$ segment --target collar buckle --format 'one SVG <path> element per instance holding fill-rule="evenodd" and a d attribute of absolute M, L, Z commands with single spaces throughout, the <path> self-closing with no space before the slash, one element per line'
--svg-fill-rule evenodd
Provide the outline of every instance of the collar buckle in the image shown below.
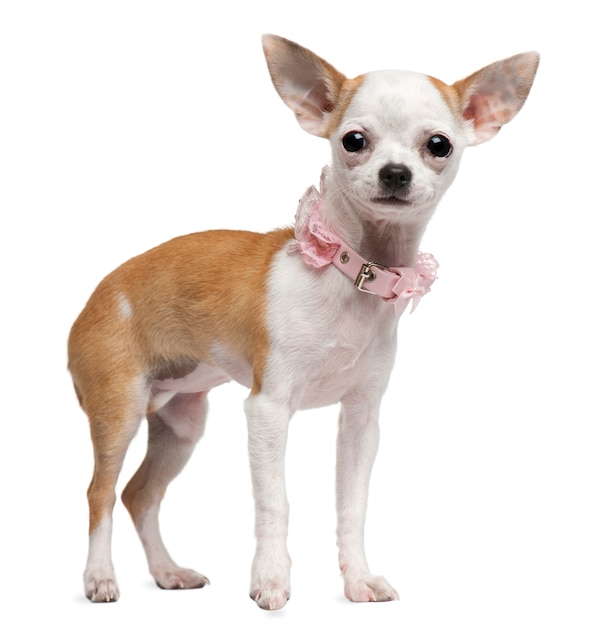
<path fill-rule="evenodd" d="M 374 295 L 379 295 L 374 292 L 364 287 L 364 283 L 373 281 L 378 277 L 372 268 L 374 267 L 384 271 L 391 271 L 389 267 L 375 262 L 367 262 L 363 264 L 354 282 L 354 286 L 360 291 L 366 293 Z"/>

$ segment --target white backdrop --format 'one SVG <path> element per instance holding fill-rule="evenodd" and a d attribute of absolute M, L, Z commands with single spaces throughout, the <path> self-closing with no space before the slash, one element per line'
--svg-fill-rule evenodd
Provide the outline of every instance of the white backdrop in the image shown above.
<path fill-rule="evenodd" d="M 612 80 L 615 52 L 606 3 L 591 0 L 579 6 L 522 1 L 506 6 L 485 2 L 258 2 L 6 1 L 0 5 L 0 195 L 1 225 L 3 433 L 1 439 L 0 622 L 26 625 L 58 617 L 64 625 L 153 623 L 257 624 L 273 618 L 291 624 L 313 624 L 317 620 L 356 624 L 605 625 L 616 623 L 616 436 L 614 396 L 614 140 Z M 491 143 L 467 150 L 460 173 L 427 233 L 423 247 L 441 261 L 440 279 L 414 315 L 402 319 L 397 364 L 383 408 L 381 449 L 373 477 L 367 530 L 368 552 L 373 572 L 385 575 L 400 592 L 400 603 L 356 606 L 344 600 L 336 561 L 333 475 L 336 408 L 298 414 L 292 421 L 288 454 L 293 592 L 289 605 L 275 616 L 261 611 L 247 598 L 253 545 L 252 506 L 242 403 L 246 391 L 232 384 L 213 392 L 206 436 L 184 473 L 171 487 L 163 508 L 163 534 L 175 559 L 210 576 L 212 586 L 195 592 L 163 592 L 155 587 L 126 511 L 116 507 L 114 557 L 123 598 L 113 606 L 92 606 L 83 598 L 81 578 L 87 547 L 86 491 L 92 464 L 87 421 L 78 407 L 65 366 L 65 342 L 71 323 L 102 276 L 128 258 L 178 234 L 218 227 L 264 230 L 291 222 L 302 190 L 316 181 L 329 153 L 327 143 L 304 133 L 271 87 L 260 46 L 260 33 L 275 32 L 309 47 L 349 76 L 386 67 L 423 71 L 452 82 L 497 59 L 533 48 L 543 53 L 539 74 L 523 111 Z M 145 447 L 143 430 L 127 457 L 122 486 L 140 462 Z"/>

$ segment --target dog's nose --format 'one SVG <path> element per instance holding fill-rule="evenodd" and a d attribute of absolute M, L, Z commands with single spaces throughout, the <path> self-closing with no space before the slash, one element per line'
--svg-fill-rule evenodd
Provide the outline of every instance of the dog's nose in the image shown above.
<path fill-rule="evenodd" d="M 382 186 L 387 190 L 393 193 L 403 189 L 409 186 L 411 182 L 412 176 L 411 170 L 406 166 L 402 164 L 390 163 L 381 168 L 379 175 L 379 179 Z"/>

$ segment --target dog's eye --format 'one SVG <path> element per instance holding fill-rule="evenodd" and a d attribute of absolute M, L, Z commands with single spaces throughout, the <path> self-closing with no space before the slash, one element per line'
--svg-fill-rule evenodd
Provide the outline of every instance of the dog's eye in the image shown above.
<path fill-rule="evenodd" d="M 446 136 L 440 135 L 434 135 L 429 139 L 427 144 L 427 148 L 432 155 L 436 157 L 444 158 L 449 156 L 452 152 L 453 148 L 449 140 Z"/>
<path fill-rule="evenodd" d="M 367 143 L 365 138 L 362 133 L 358 132 L 350 132 L 343 137 L 342 142 L 344 149 L 348 152 L 356 152 L 365 148 Z"/>

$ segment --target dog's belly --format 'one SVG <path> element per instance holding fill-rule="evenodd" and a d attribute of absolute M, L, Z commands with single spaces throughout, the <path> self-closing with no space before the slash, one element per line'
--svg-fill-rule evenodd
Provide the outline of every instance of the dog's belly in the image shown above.
<path fill-rule="evenodd" d="M 155 394 L 161 392 L 188 393 L 196 393 L 209 390 L 214 387 L 231 380 L 228 374 L 219 368 L 210 366 L 209 364 L 200 362 L 195 369 L 186 375 L 178 378 L 168 378 L 160 380 L 155 380 L 152 385 L 152 392 Z"/>
<path fill-rule="evenodd" d="M 176 393 L 197 393 L 210 390 L 219 385 L 234 380 L 246 387 L 250 388 L 252 384 L 253 373 L 250 364 L 233 355 L 218 343 L 210 347 L 212 363 L 200 362 L 190 371 L 174 377 L 164 378 L 157 378 L 152 385 L 152 392 L 172 391 Z"/>

